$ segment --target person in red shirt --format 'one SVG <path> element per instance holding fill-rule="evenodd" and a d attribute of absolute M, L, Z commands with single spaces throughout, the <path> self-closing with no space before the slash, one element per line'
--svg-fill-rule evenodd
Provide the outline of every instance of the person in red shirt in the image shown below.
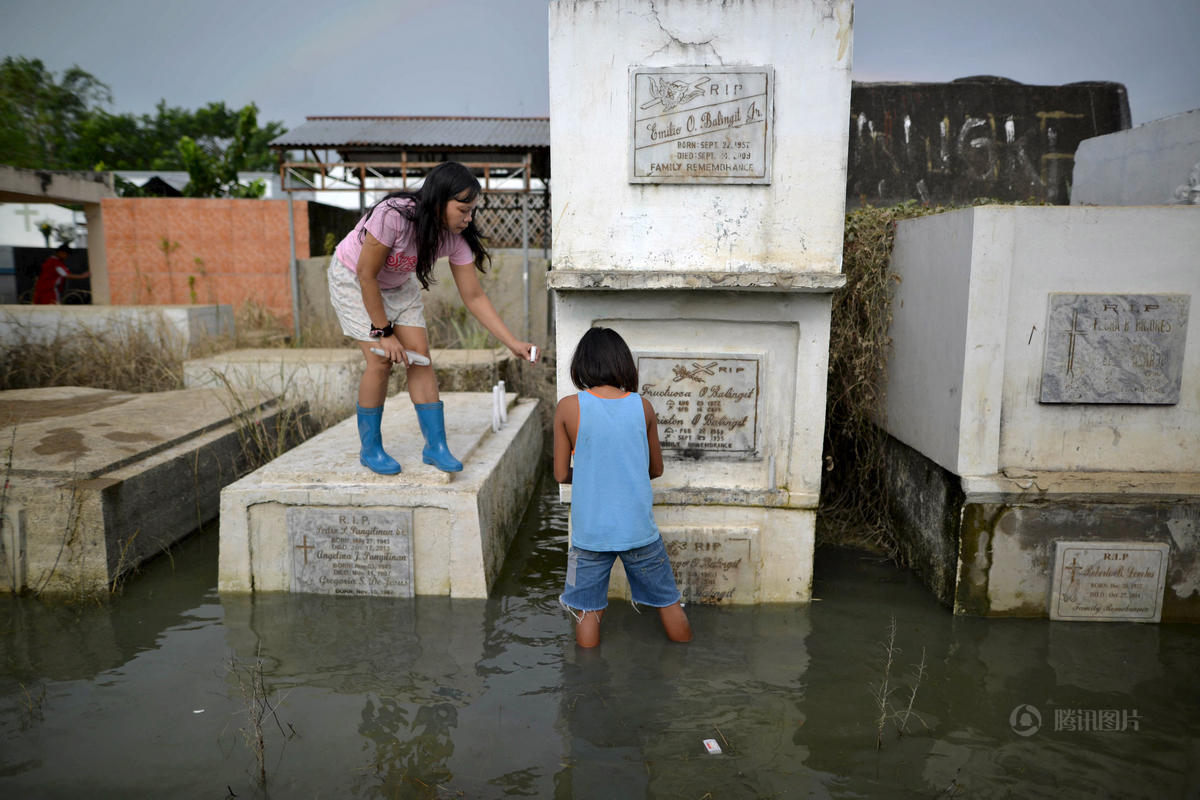
<path fill-rule="evenodd" d="M 61 300 L 61 288 L 67 279 L 82 279 L 90 276 L 90 269 L 78 274 L 70 272 L 66 264 L 66 259 L 69 254 L 69 248 L 65 245 L 60 245 L 52 256 L 46 259 L 41 266 L 39 276 L 35 284 L 32 303 L 37 304 L 59 304 Z"/>

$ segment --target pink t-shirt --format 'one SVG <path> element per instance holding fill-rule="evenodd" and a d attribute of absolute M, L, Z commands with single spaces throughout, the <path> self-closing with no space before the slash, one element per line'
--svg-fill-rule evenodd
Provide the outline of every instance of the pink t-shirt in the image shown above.
<path fill-rule="evenodd" d="M 407 281 L 415 270 L 418 254 L 417 245 L 412 236 L 412 225 L 395 206 L 402 203 L 412 205 L 410 200 L 393 199 L 385 201 L 374 210 L 369 219 L 359 221 L 351 232 L 340 242 L 335 251 L 337 259 L 350 270 L 354 272 L 362 249 L 360 234 L 364 229 L 391 250 L 377 278 L 380 289 L 391 289 L 399 287 Z M 443 231 L 438 246 L 436 258 L 448 257 L 451 264 L 460 265 L 474 263 L 474 255 L 465 239 L 460 235 Z"/>

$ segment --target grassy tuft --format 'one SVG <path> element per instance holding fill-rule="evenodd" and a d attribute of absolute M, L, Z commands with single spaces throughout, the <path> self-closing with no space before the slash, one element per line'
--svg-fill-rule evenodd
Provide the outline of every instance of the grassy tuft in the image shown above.
<path fill-rule="evenodd" d="M 847 286 L 833 297 L 826 419 L 823 455 L 824 470 L 817 530 L 819 543 L 864 548 L 898 560 L 900 553 L 888 512 L 888 494 L 884 476 L 885 371 L 890 352 L 891 297 L 899 277 L 889 270 L 897 221 L 964 208 L 927 205 L 910 200 L 890 207 L 863 206 L 846 214 L 842 263 Z M 997 204 L 995 200 L 980 197 L 968 205 Z"/>
<path fill-rule="evenodd" d="M 127 392 L 165 391 L 183 388 L 183 367 L 184 353 L 167 332 L 136 325 L 127 325 L 100 331 L 80 330 L 45 343 L 17 341 L 3 347 L 0 353 L 0 390 L 61 386 L 83 386 Z"/>
<path fill-rule="evenodd" d="M 887 496 L 882 474 L 885 433 L 877 424 L 882 421 L 885 398 L 883 380 L 891 342 L 888 332 L 892 317 L 890 306 L 892 288 L 898 279 L 889 269 L 896 225 L 899 220 L 945 211 L 943 207 L 924 207 L 912 201 L 889 207 L 865 206 L 846 214 L 842 263 L 847 286 L 833 298 L 830 340 L 830 355 L 819 532 L 823 543 L 859 546 L 894 557 L 899 553 L 887 519 Z"/>

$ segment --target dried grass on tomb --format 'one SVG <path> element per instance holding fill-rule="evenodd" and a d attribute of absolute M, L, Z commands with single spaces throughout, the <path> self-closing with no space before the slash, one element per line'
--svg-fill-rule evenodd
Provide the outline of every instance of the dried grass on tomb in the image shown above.
<path fill-rule="evenodd" d="M 183 388 L 183 352 L 158 332 L 131 325 L 101 331 L 77 330 L 44 343 L 19 341 L 4 347 L 0 356 L 0 390 L 61 386 L 79 386 L 128 392 L 145 392 L 164 391 Z"/>
<path fill-rule="evenodd" d="M 846 288 L 833 296 L 826 418 L 823 459 L 824 467 L 817 530 L 818 543 L 866 548 L 896 560 L 900 552 L 889 520 L 886 484 L 884 480 L 884 444 L 887 437 L 883 430 L 885 391 L 883 381 L 891 343 L 888 333 L 892 319 L 891 306 L 892 289 L 899 279 L 889 268 L 897 221 L 953 210 L 943 206 L 926 206 L 911 201 L 888 207 L 863 206 L 846 215 L 842 266 L 846 277 Z M 971 205 L 996 202 L 980 198 Z"/>

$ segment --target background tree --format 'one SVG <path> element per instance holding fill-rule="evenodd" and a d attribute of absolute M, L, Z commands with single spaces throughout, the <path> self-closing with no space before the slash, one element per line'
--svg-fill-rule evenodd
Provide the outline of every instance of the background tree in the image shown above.
<path fill-rule="evenodd" d="M 255 104 L 234 110 L 222 102 L 211 102 L 194 111 L 171 106 L 161 99 L 153 114 L 111 113 L 102 106 L 112 102 L 108 87 L 78 66 L 64 72 L 61 82 L 38 60 L 7 56 L 0 66 L 0 163 L 32 168 L 75 169 L 185 170 L 189 172 L 188 196 L 261 196 L 265 186 L 241 186 L 236 179 L 239 172 L 274 169 L 277 160 L 267 144 L 286 130 L 276 121 L 259 128 Z M 139 194 L 137 188 L 126 183 L 122 194 Z"/>
<path fill-rule="evenodd" d="M 81 168 L 72 156 L 78 145 L 81 125 L 105 103 L 112 102 L 109 87 L 81 68 L 74 66 L 64 72 L 60 82 L 40 59 L 6 56 L 0 64 L 0 162 L 19 167 L 61 169 Z"/>

